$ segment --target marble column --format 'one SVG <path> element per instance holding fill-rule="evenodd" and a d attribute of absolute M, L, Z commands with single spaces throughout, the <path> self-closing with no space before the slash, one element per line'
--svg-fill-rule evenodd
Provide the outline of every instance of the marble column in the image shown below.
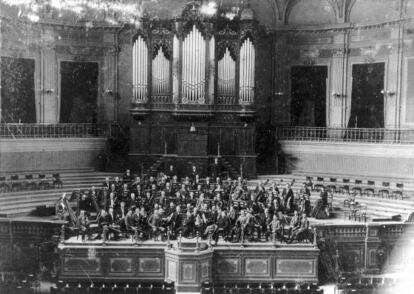
<path fill-rule="evenodd" d="M 40 113 L 40 117 L 36 120 L 40 123 L 50 123 L 54 124 L 59 122 L 59 102 L 57 90 L 57 67 L 56 54 L 54 46 L 54 34 L 52 30 L 44 29 L 41 36 L 42 40 L 42 44 L 40 61 Z"/>
<path fill-rule="evenodd" d="M 116 70 L 116 48 L 112 48 L 111 50 L 107 50 L 104 54 L 103 66 L 103 70 L 100 72 L 103 74 L 102 97 L 101 101 L 98 103 L 103 106 L 99 108 L 103 109 L 103 121 L 107 122 L 109 121 L 113 121 L 116 119 L 115 114 L 115 101 L 117 93 L 115 88 Z"/>

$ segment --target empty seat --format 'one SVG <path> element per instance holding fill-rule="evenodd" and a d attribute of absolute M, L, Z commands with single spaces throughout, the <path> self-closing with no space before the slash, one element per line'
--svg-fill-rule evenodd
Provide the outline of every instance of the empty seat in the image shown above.
<path fill-rule="evenodd" d="M 10 191 L 10 187 L 8 183 L 6 182 L 6 178 L 5 176 L 1 176 L 0 179 L 0 192 L 8 192 Z"/>
<path fill-rule="evenodd" d="M 50 186 L 50 184 L 48 180 L 47 182 L 46 175 L 44 174 L 38 174 L 39 181 L 38 185 L 39 189 L 48 189 Z"/>
<path fill-rule="evenodd" d="M 390 191 L 389 190 L 390 186 L 390 182 L 382 182 L 382 187 L 380 188 L 378 192 L 378 196 L 383 197 L 387 197 L 387 199 L 390 195 Z"/>
<path fill-rule="evenodd" d="M 361 195 L 362 193 L 362 189 L 361 184 L 362 186 L 362 180 L 356 179 L 354 182 L 354 187 L 352 187 L 352 190 L 351 188 L 353 194 L 357 194 L 357 193 Z"/>
<path fill-rule="evenodd" d="M 375 181 L 369 180 L 367 181 L 367 185 L 364 189 L 363 194 L 367 196 L 375 196 Z"/>
<path fill-rule="evenodd" d="M 53 179 L 53 183 L 52 183 L 54 188 L 56 189 L 57 188 L 61 188 L 63 187 L 63 183 L 60 177 L 60 174 L 59 173 L 56 173 L 52 174 Z"/>
<path fill-rule="evenodd" d="M 344 193 L 349 194 L 350 192 L 350 179 L 344 178 L 343 180 L 342 178 L 342 183 L 344 183 L 340 186 L 339 187 L 339 191 L 340 193 Z"/>
<path fill-rule="evenodd" d="M 32 174 L 28 174 L 26 175 L 25 176 L 25 180 L 26 178 L 25 184 L 25 188 L 29 190 L 34 190 L 38 187 L 37 186 L 33 179 L 33 175 Z"/>
<path fill-rule="evenodd" d="M 404 194 L 403 190 L 404 188 L 404 184 L 402 183 L 396 183 L 396 185 L 395 189 L 393 189 L 391 193 L 392 195 L 392 197 L 397 198 L 401 198 L 402 201 L 404 198 Z"/>
<path fill-rule="evenodd" d="M 20 181 L 19 180 L 19 176 L 17 175 L 12 175 L 10 179 L 11 179 L 11 190 L 14 191 L 18 191 L 22 190 L 22 185 Z"/>

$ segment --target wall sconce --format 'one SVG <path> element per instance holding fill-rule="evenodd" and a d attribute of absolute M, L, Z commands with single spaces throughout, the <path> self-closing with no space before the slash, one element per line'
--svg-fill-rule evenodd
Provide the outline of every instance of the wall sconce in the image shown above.
<path fill-rule="evenodd" d="M 104 92 L 104 93 L 112 96 L 113 94 L 113 90 L 109 89 L 106 89 Z"/>
<path fill-rule="evenodd" d="M 43 89 L 43 92 L 46 94 L 50 94 L 54 93 L 54 89 Z"/>
<path fill-rule="evenodd" d="M 385 96 L 390 97 L 396 95 L 396 92 L 391 91 L 387 90 L 383 90 L 385 89 L 381 90 L 381 94 L 383 94 Z"/>
<path fill-rule="evenodd" d="M 344 98 L 347 96 L 344 94 L 333 91 L 331 95 L 335 98 Z"/>
<path fill-rule="evenodd" d="M 191 125 L 189 131 L 191 133 L 195 133 L 196 132 L 196 128 L 194 124 L 195 123 L 191 123 Z"/>
<path fill-rule="evenodd" d="M 284 94 L 284 92 L 275 92 L 275 95 L 278 96 L 283 96 Z"/>

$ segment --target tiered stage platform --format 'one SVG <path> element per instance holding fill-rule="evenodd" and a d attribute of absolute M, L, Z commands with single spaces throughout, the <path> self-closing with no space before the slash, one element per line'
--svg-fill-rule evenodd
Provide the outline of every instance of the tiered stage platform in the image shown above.
<path fill-rule="evenodd" d="M 175 287 L 178 292 L 200 292 L 201 282 L 235 282 L 235 283 L 276 281 L 281 282 L 318 282 L 318 270 L 319 250 L 315 244 L 287 244 L 267 242 L 263 243 L 230 243 L 223 241 L 219 241 L 218 246 L 210 247 L 209 242 L 183 238 L 179 241 L 164 242 L 156 241 L 135 242 L 130 239 L 119 241 L 85 241 L 72 237 L 59 245 L 61 257 L 61 274 L 59 278 L 64 281 L 87 281 L 91 282 L 102 281 L 114 282 L 123 281 L 162 281 L 167 280 L 175 283 Z"/>

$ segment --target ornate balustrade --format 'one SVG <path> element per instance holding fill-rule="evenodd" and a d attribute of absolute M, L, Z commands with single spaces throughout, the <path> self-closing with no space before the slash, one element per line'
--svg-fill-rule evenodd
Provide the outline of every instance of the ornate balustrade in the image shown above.
<path fill-rule="evenodd" d="M 111 134 L 112 127 L 107 124 L 99 124 L 85 123 L 73 124 L 69 123 L 57 124 L 17 124 L 7 123 L 5 124 L 0 124 L 0 138 L 61 138 L 84 137 L 105 137 Z"/>
<path fill-rule="evenodd" d="M 314 127 L 282 127 L 277 129 L 276 135 L 279 140 L 308 141 L 346 142 L 382 143 L 387 144 L 414 144 L 414 129 L 392 129 L 370 128 L 336 128 Z"/>

